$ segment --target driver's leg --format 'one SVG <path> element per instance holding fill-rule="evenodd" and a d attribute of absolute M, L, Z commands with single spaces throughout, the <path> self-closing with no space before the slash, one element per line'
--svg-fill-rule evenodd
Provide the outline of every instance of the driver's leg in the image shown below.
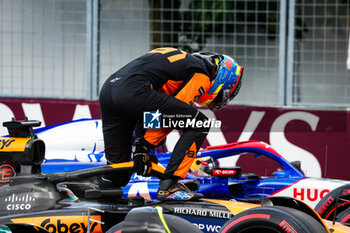
<path fill-rule="evenodd" d="M 111 93 L 111 88 L 105 84 L 102 89 L 100 93 L 100 106 L 102 117 L 102 124 L 105 149 L 105 156 L 108 164 L 118 163 L 123 162 L 129 162 L 131 158 L 132 150 L 132 142 L 133 132 L 136 124 L 136 120 L 124 115 L 114 104 L 112 100 Z M 103 176 L 100 182 L 101 189 L 102 188 L 121 187 L 127 185 L 132 175 L 132 171 L 128 172 L 120 172 L 108 175 Z"/>

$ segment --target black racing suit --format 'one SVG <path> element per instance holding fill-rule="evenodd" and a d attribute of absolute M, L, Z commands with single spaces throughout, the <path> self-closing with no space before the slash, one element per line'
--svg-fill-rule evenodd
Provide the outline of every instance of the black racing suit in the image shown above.
<path fill-rule="evenodd" d="M 132 150 L 132 138 L 136 125 L 143 123 L 143 112 L 148 111 L 158 111 L 164 115 L 182 115 L 193 119 L 205 121 L 207 117 L 191 105 L 210 88 L 212 67 L 204 60 L 180 50 L 172 48 L 155 49 L 131 62 L 109 77 L 104 84 L 101 90 L 99 99 L 101 108 L 106 158 L 109 164 L 130 161 Z M 170 161 L 164 174 L 170 178 L 185 178 L 208 132 L 210 128 L 204 127 L 189 127 L 185 128 L 173 151 Z M 162 128 L 158 129 L 148 129 L 135 136 L 140 137 L 140 143 L 149 150 L 153 149 L 160 142 L 171 132 L 172 128 Z M 125 186 L 129 181 L 131 174 L 116 174 L 112 180 L 115 186 Z"/>

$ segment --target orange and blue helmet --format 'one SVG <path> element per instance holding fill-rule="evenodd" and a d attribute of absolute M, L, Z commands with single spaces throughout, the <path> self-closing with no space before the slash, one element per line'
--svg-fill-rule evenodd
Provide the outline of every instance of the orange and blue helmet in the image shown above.
<path fill-rule="evenodd" d="M 201 57 L 214 65 L 215 69 L 213 76 L 213 80 L 211 86 L 207 92 L 197 99 L 196 103 L 202 105 L 207 105 L 212 111 L 216 111 L 224 107 L 231 100 L 237 95 L 240 89 L 242 82 L 243 70 L 244 68 L 238 65 L 236 61 L 230 57 L 226 55 L 214 53 L 195 53 L 194 56 Z"/>

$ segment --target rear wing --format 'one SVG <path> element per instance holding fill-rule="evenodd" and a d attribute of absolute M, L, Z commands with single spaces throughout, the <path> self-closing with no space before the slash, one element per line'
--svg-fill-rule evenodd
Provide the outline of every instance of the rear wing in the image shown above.
<path fill-rule="evenodd" d="M 34 134 L 33 127 L 37 127 L 41 125 L 41 122 L 37 120 L 28 120 L 27 116 L 23 121 L 16 121 L 13 117 L 12 120 L 13 121 L 3 122 L 3 126 L 7 128 L 9 133 L 10 138 L 11 137 L 22 138 L 36 138 L 38 137 Z"/>

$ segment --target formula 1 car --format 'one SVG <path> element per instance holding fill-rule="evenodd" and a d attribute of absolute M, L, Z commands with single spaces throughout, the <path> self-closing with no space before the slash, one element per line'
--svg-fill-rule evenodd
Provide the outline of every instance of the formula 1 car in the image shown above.
<path fill-rule="evenodd" d="M 250 141 L 246 142 L 238 143 L 217 147 L 209 147 L 198 154 L 198 159 L 194 165 L 192 172 L 187 178 L 197 180 L 197 182 L 189 182 L 193 189 L 197 189 L 207 197 L 211 198 L 232 199 L 253 202 L 258 202 L 266 197 L 279 196 L 275 194 L 279 194 L 284 197 L 283 191 L 294 183 L 299 183 L 310 178 L 305 178 L 300 171 L 285 160 L 279 154 L 266 144 L 258 141 Z M 4 138 L 0 139 L 0 153 L 5 154 L 10 151 L 15 152 L 9 158 L 3 157 L 2 174 L 2 182 L 7 183 L 10 177 L 16 175 L 16 173 L 26 174 L 39 173 L 41 169 L 50 172 L 60 166 L 62 171 L 63 169 L 71 169 L 80 163 L 84 166 L 90 166 L 96 168 L 103 165 L 103 161 L 86 163 L 85 164 L 75 160 L 67 162 L 61 159 L 52 159 L 48 162 L 41 164 L 44 157 L 45 144 L 42 140 L 38 139 L 31 127 L 39 125 L 39 122 L 33 121 L 18 122 L 14 121 L 5 123 L 9 130 L 10 138 Z M 254 174 L 243 174 L 240 167 L 223 168 L 216 165 L 217 159 L 227 156 L 248 153 L 254 154 L 258 159 L 264 157 L 276 160 L 283 170 L 276 171 L 273 177 L 261 177 Z M 148 199 L 155 199 L 155 194 L 158 187 L 158 178 L 151 177 L 145 178 L 134 175 L 132 180 L 129 185 L 123 188 L 124 198 L 131 198 L 134 196 L 142 196 Z M 161 164 L 167 164 L 170 153 L 157 154 Z M 5 207 L 13 211 L 29 208 L 29 206 L 18 204 Z M 96 153 L 89 153 L 89 155 L 101 154 L 101 152 Z M 84 188 L 97 188 L 91 185 Z M 311 189 L 310 184 L 304 188 Z M 61 186 L 57 186 L 58 189 L 64 190 Z"/>
<path fill-rule="evenodd" d="M 133 162 L 128 162 L 73 171 L 47 174 L 39 172 L 44 158 L 44 143 L 33 134 L 31 127 L 38 122 L 25 122 L 13 122 L 7 123 L 10 133 L 10 137 L 0 139 L 2 144 L 1 148 L 2 160 L 8 165 L 2 172 L 2 177 L 8 178 L 5 184 L 0 187 L 0 231 L 5 232 L 49 232 L 53 233 L 98 232 L 116 233 L 137 232 L 238 232 L 246 233 L 255 232 L 273 233 L 292 232 L 304 233 L 350 232 L 349 228 L 338 223 L 334 223 L 321 219 L 319 215 L 303 202 L 290 198 L 272 197 L 259 204 L 240 202 L 235 200 L 203 199 L 196 201 L 168 201 L 160 202 L 140 197 L 123 197 L 123 189 L 112 189 L 102 190 L 97 187 L 96 180 L 103 175 L 122 171 L 129 172 L 133 167 Z M 161 180 L 164 176 L 164 167 L 157 164 L 152 164 L 152 175 Z"/>
<path fill-rule="evenodd" d="M 306 177 L 300 170 L 300 165 L 297 161 L 292 163 L 288 162 L 279 153 L 266 143 L 258 141 L 249 141 L 217 146 L 210 146 L 203 150 L 197 155 L 197 159 L 187 179 L 195 179 L 200 181 L 201 185 L 199 192 L 210 198 L 233 198 L 243 201 L 257 201 L 270 196 L 288 196 L 302 200 L 312 207 L 316 206 L 327 193 L 350 182 L 331 179 Z M 106 165 L 103 149 L 103 140 L 101 122 L 98 118 L 74 121 L 37 129 L 33 132 L 45 142 L 46 148 L 45 159 L 41 167 L 43 172 L 49 173 L 76 170 L 102 166 Z M 124 195 L 142 195 L 147 198 L 155 198 L 155 192 L 158 187 L 158 180 L 154 178 L 145 178 L 134 175 L 130 184 L 124 190 Z M 242 167 L 219 163 L 222 158 L 226 158 L 232 156 L 240 156 L 238 162 L 245 161 Z M 171 153 L 157 153 L 158 160 L 164 167 L 168 163 Z"/>
<path fill-rule="evenodd" d="M 112 172 L 132 169 L 132 162 L 69 172 L 46 174 L 21 174 L 12 178 L 10 182 L 0 188 L 0 224 L 6 225 L 17 224 L 30 224 L 53 233 L 64 232 L 151 232 L 262 232 L 270 233 L 275 232 L 302 232 L 306 233 L 325 232 L 350 232 L 350 228 L 337 223 L 333 224 L 324 220 L 304 203 L 289 198 L 272 198 L 263 206 L 254 204 L 214 199 L 202 199 L 196 202 L 190 201 L 186 202 L 180 201 L 157 202 L 138 197 L 122 198 L 122 189 L 106 190 L 98 190 L 92 181 L 95 176 Z M 153 174 L 160 178 L 164 169 L 153 163 Z"/>

